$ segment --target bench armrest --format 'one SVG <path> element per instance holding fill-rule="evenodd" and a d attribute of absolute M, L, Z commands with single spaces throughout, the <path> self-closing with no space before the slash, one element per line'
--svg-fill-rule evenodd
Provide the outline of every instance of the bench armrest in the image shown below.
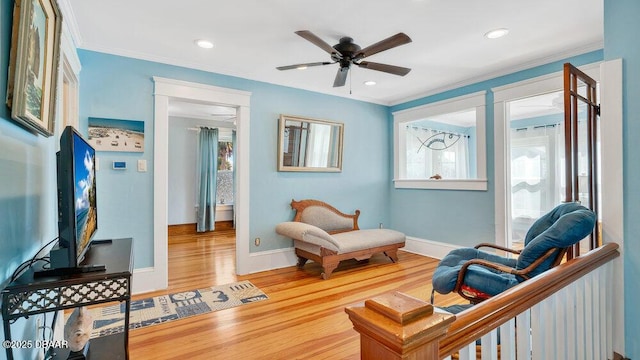
<path fill-rule="evenodd" d="M 300 222 L 284 222 L 276 225 L 276 233 L 297 240 L 308 242 L 329 249 L 336 250 L 340 248 L 338 243 L 333 236 L 320 228 L 313 225 Z"/>

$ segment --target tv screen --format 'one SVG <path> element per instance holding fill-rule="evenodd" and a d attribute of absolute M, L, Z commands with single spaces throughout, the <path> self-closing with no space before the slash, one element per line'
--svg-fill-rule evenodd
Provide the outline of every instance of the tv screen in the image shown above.
<path fill-rule="evenodd" d="M 77 263 L 79 263 L 84 255 L 97 228 L 96 186 L 95 165 L 95 150 L 77 133 L 73 131 L 73 177 L 75 200 L 74 208 L 76 236 L 75 238 Z"/>
<path fill-rule="evenodd" d="M 58 220 L 59 237 L 58 246 L 51 251 L 51 268 L 77 268 L 89 246 L 97 228 L 96 182 L 95 165 L 95 151 L 89 143 L 72 127 L 68 125 L 63 132 L 60 139 L 60 150 L 57 155 Z"/>

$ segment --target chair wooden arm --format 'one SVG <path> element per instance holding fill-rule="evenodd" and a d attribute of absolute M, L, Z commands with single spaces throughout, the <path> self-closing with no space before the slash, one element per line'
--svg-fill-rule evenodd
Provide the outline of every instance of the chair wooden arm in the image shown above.
<path fill-rule="evenodd" d="M 468 267 L 472 265 L 478 265 L 493 269 L 501 272 L 513 274 L 521 277 L 525 279 L 529 279 L 528 274 L 534 269 L 551 256 L 558 250 L 560 250 L 560 252 L 556 258 L 552 267 L 557 266 L 567 250 L 565 249 L 552 248 L 545 253 L 544 255 L 537 259 L 527 267 L 519 270 L 514 268 L 482 259 L 472 259 L 464 263 L 459 272 L 454 290 L 459 293 L 463 283 Z"/>
<path fill-rule="evenodd" d="M 464 278 L 466 274 L 468 267 L 472 265 L 478 265 L 497 270 L 501 272 L 514 274 L 517 270 L 514 268 L 500 264 L 481 259 L 473 259 L 464 263 L 459 272 L 454 291 L 458 292 L 461 287 L 462 287 Z"/>
<path fill-rule="evenodd" d="M 473 248 L 478 249 L 481 247 L 488 247 L 496 249 L 501 250 L 515 254 L 520 254 L 521 252 L 520 250 L 516 250 L 508 248 L 494 244 L 488 243 L 480 243 Z"/>

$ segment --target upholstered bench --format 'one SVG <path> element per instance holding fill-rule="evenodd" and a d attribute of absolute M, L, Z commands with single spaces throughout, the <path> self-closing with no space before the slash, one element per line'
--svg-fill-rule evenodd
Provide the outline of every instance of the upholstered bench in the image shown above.
<path fill-rule="evenodd" d="M 293 221 L 280 223 L 276 227 L 276 233 L 294 239 L 295 252 L 298 258 L 298 267 L 302 268 L 309 259 L 322 265 L 323 269 L 322 278 L 326 280 L 342 260 L 350 259 L 363 260 L 369 259 L 374 253 L 383 253 L 394 262 L 398 260 L 397 249 L 405 246 L 405 235 L 400 232 L 388 229 L 370 229 L 360 230 L 357 223 L 360 211 L 356 210 L 354 215 L 345 214 L 324 202 L 316 200 L 306 200 L 298 201 L 292 200 L 291 206 L 296 212 Z"/>

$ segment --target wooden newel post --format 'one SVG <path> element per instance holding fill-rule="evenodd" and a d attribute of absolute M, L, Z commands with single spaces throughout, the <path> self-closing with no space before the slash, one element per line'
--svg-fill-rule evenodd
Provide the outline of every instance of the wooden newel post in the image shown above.
<path fill-rule="evenodd" d="M 450 324 L 455 320 L 455 315 L 434 312 L 432 304 L 399 292 L 390 293 L 365 301 L 364 306 L 347 307 L 345 310 L 353 324 L 355 330 L 361 334 L 361 359 L 368 360 L 396 360 L 401 359 L 424 360 L 439 359 L 439 349 L 438 342 L 446 333 Z"/>

